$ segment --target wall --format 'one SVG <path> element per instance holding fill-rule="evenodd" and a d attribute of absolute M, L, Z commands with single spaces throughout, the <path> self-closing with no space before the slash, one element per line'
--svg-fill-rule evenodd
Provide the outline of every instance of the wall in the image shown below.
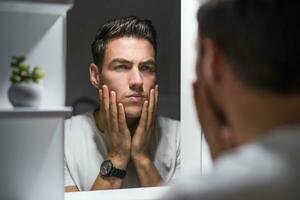
<path fill-rule="evenodd" d="M 1 3 L 1 1 L 4 2 L 18 2 L 18 3 L 22 2 L 29 3 L 27 2 L 36 3 L 56 3 L 61 4 L 63 3 L 68 4 L 72 4 L 73 2 L 73 0 L 0 0 Z"/>
<path fill-rule="evenodd" d="M 197 12 L 200 4 L 206 0 L 181 0 L 181 108 L 182 150 L 182 163 L 184 163 L 182 170 L 185 175 L 196 173 L 200 171 L 203 174 L 210 172 L 212 168 L 212 161 L 206 140 L 203 136 L 198 120 L 193 98 L 192 83 L 196 77 L 195 71 L 196 55 L 196 48 L 195 44 L 197 36 Z"/>
<path fill-rule="evenodd" d="M 195 65 L 196 57 L 195 44 L 197 33 L 197 26 L 196 13 L 199 6 L 198 0 L 181 0 L 181 111 L 182 149 L 182 171 L 184 174 L 184 176 L 190 175 L 194 173 L 199 173 L 201 170 L 201 146 L 200 146 L 202 138 L 201 137 L 201 130 L 198 122 L 193 99 L 192 83 L 195 79 Z"/>

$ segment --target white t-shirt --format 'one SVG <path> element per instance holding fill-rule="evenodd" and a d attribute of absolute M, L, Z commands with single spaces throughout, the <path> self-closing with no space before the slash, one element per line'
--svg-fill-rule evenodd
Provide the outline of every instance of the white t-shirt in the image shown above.
<path fill-rule="evenodd" d="M 181 180 L 163 199 L 178 200 L 194 200 L 198 199 L 211 200 L 300 200 L 300 125 L 298 126 L 288 126 L 279 128 L 274 130 L 262 137 L 225 154 L 216 160 L 213 172 L 204 176 L 198 175 Z"/>
<path fill-rule="evenodd" d="M 98 175 L 99 174 L 100 166 L 107 154 L 107 149 L 104 141 L 103 134 L 97 127 L 92 111 L 87 113 L 75 116 L 65 121 L 65 186 L 77 186 L 80 191 L 90 190 Z M 154 137 L 154 141 L 151 150 L 154 160 L 154 164 L 164 181 L 168 182 L 178 176 L 180 172 L 180 125 L 179 121 L 163 117 L 158 117 L 156 125 L 156 129 Z M 129 162 L 127 169 L 127 173 L 120 188 L 139 187 L 138 178 L 133 163 Z"/>

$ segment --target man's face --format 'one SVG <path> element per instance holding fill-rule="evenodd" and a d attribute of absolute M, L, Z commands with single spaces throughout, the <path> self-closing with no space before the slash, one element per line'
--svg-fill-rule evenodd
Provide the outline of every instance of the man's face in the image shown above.
<path fill-rule="evenodd" d="M 197 39 L 195 43 L 196 55 L 196 64 L 195 68 L 196 74 L 196 79 L 193 84 L 194 94 L 194 102 L 196 106 L 198 117 L 199 122 L 202 123 L 200 119 L 203 108 L 203 94 L 204 90 L 203 72 L 203 65 L 202 61 L 201 52 L 200 38 L 198 36 Z"/>
<path fill-rule="evenodd" d="M 194 94 L 194 101 L 196 106 L 198 118 L 205 137 L 209 145 L 211 153 L 213 158 L 215 158 L 222 153 L 227 150 L 233 147 L 234 142 L 231 126 L 229 126 L 224 110 L 222 106 L 222 95 L 219 91 L 223 88 L 221 83 L 218 83 L 211 78 L 213 71 L 212 73 L 213 62 L 208 62 L 209 56 L 211 60 L 212 59 L 208 53 L 213 51 L 213 47 L 211 43 L 204 44 L 199 37 L 196 44 L 197 48 L 197 54 L 196 71 L 197 77 L 193 84 Z"/>
<path fill-rule="evenodd" d="M 107 85 L 110 91 L 115 91 L 117 95 L 117 103 L 122 103 L 125 109 L 126 117 L 133 118 L 140 117 L 144 100 L 149 98 L 150 89 L 154 88 L 156 81 L 156 75 L 155 52 L 153 47 L 148 40 L 131 37 L 121 37 L 107 42 L 102 69 L 100 76 L 101 83 Z"/>

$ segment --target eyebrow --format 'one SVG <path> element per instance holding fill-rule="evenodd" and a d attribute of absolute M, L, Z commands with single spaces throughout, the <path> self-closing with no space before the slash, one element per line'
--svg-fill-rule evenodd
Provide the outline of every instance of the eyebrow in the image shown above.
<path fill-rule="evenodd" d="M 156 66 L 156 62 L 155 61 L 151 59 L 152 60 L 147 60 L 147 61 L 140 63 L 143 64 L 149 64 L 154 66 L 155 68 Z"/>
<path fill-rule="evenodd" d="M 112 60 L 109 65 L 111 65 L 115 63 L 131 64 L 132 64 L 132 62 L 122 58 L 116 58 Z M 143 62 L 140 63 L 142 64 L 150 64 L 156 66 L 156 62 L 152 59 L 148 59 L 150 60 L 147 60 Z"/>
<path fill-rule="evenodd" d="M 117 59 L 113 59 L 110 63 L 110 64 L 115 63 L 126 63 L 130 64 L 131 62 L 125 59 L 119 58 L 115 58 Z"/>

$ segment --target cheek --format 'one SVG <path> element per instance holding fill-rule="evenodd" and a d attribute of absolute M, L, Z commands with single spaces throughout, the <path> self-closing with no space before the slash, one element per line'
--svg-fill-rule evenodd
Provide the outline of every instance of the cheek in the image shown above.
<path fill-rule="evenodd" d="M 117 95 L 117 101 L 119 101 L 127 90 L 127 81 L 126 83 L 127 78 L 121 75 L 119 75 L 117 76 L 112 74 L 113 75 L 108 76 L 107 74 L 104 79 L 103 77 L 103 84 L 107 85 L 110 91 L 115 91 Z"/>
<path fill-rule="evenodd" d="M 146 96 L 146 98 L 149 98 L 150 92 L 151 89 L 155 87 L 156 81 L 156 79 L 154 78 L 150 78 L 152 79 L 148 79 L 145 81 L 144 79 L 144 92 Z"/>
<path fill-rule="evenodd" d="M 151 91 L 150 90 L 152 87 L 153 89 L 156 83 L 156 77 L 154 76 L 150 76 L 152 77 L 145 77 L 144 80 L 144 86 L 145 92 Z"/>

